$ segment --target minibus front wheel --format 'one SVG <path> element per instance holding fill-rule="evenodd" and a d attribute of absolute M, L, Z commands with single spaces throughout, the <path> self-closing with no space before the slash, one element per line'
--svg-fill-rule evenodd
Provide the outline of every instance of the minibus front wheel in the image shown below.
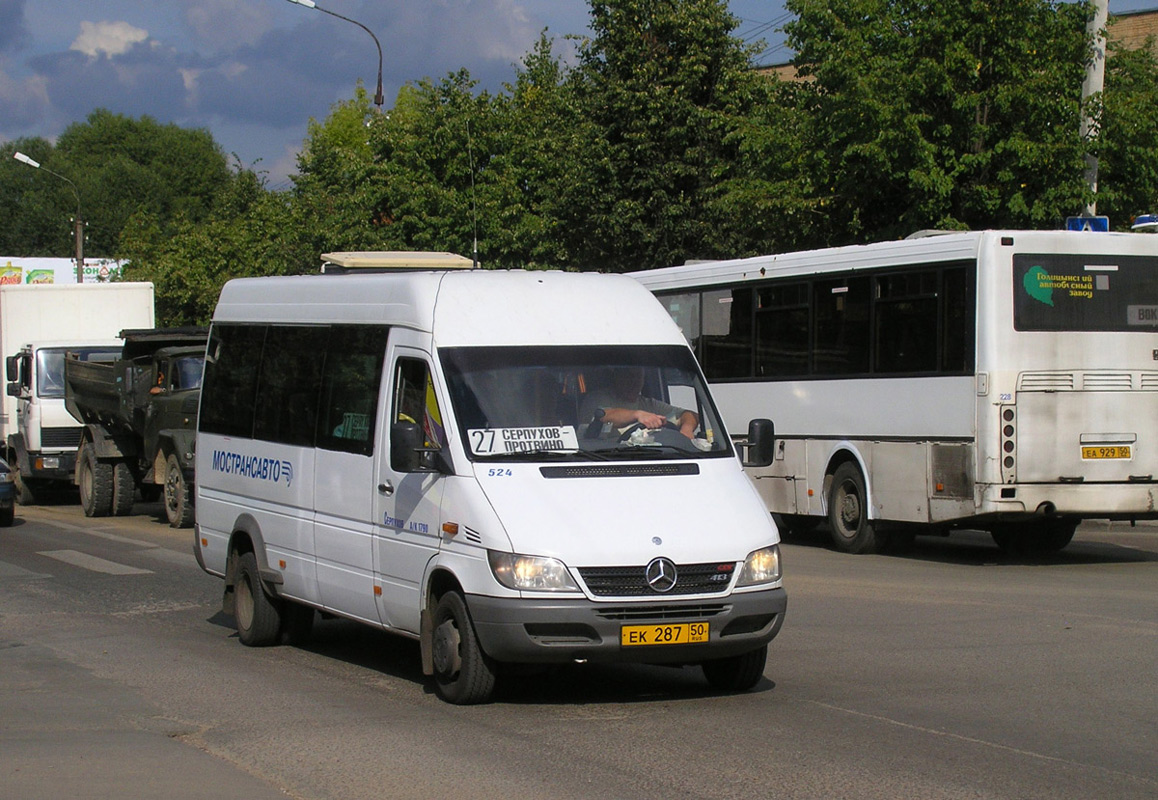
<path fill-rule="evenodd" d="M 708 682 L 715 689 L 730 692 L 742 692 L 753 688 L 763 676 L 768 654 L 767 644 L 755 650 L 735 656 L 703 661 L 701 667 Z"/>
<path fill-rule="evenodd" d="M 452 590 L 443 594 L 439 599 L 433 615 L 432 656 L 437 692 L 447 702 L 462 705 L 484 703 L 490 699 L 495 683 L 495 672 L 492 662 L 481 649 L 464 599 L 459 592 Z"/>

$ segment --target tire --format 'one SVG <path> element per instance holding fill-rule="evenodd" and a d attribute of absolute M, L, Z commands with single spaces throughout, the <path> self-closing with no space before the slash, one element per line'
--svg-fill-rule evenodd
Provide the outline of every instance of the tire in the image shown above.
<path fill-rule="evenodd" d="M 858 467 L 853 463 L 848 462 L 840 465 L 836 470 L 831 481 L 828 503 L 828 517 L 833 544 L 838 551 L 853 554 L 870 554 L 879 552 L 885 539 L 876 532 L 867 512 L 867 498 L 864 479 Z"/>
<path fill-rule="evenodd" d="M 0 527 L 11 527 L 14 523 L 15 516 L 14 511 L 14 505 L 4 508 L 0 508 Z"/>
<path fill-rule="evenodd" d="M 251 551 L 238 555 L 236 579 L 234 590 L 234 615 L 240 641 L 248 647 L 264 647 L 279 643 L 282 624 L 281 603 L 267 595 L 261 582 L 255 555 Z"/>
<path fill-rule="evenodd" d="M 23 478 L 18 469 L 12 471 L 14 487 L 16 494 L 15 501 L 23 506 L 30 506 L 37 504 L 37 499 L 35 488 L 28 483 L 27 479 Z"/>
<path fill-rule="evenodd" d="M 81 502 L 85 515 L 89 517 L 103 517 L 111 514 L 113 503 L 113 466 L 98 459 L 90 442 L 84 442 L 78 454 L 77 480 Z"/>
<path fill-rule="evenodd" d="M 769 648 L 766 644 L 758 649 L 744 654 L 702 662 L 701 667 L 708 682 L 712 687 L 722 691 L 735 692 L 747 691 L 755 686 L 763 676 Z"/>
<path fill-rule="evenodd" d="M 194 510 L 190 490 L 185 480 L 179 463 L 175 454 L 170 454 L 166 461 L 166 470 L 164 488 L 164 502 L 166 515 L 171 527 L 178 528 L 189 528 L 194 522 Z"/>
<path fill-rule="evenodd" d="M 495 683 L 495 669 L 489 658 L 481 650 L 463 597 L 457 591 L 449 591 L 440 598 L 434 612 L 432 645 L 436 691 L 443 700 L 456 705 L 486 703 L 492 695 Z"/>
<path fill-rule="evenodd" d="M 136 486 L 134 477 L 128 463 L 124 461 L 118 461 L 113 466 L 113 479 L 112 514 L 116 516 L 128 516 L 131 512 L 135 497 Z"/>

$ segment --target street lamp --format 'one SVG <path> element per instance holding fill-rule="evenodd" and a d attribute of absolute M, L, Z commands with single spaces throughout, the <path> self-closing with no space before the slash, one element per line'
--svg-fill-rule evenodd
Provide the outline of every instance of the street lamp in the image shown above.
<path fill-rule="evenodd" d="M 69 179 L 44 167 L 40 163 L 23 153 L 18 151 L 12 156 L 17 160 L 31 167 L 42 170 L 64 181 L 69 184 L 76 198 L 77 210 L 73 221 L 74 226 L 76 253 L 76 280 L 78 284 L 83 282 L 84 259 L 83 252 L 83 242 L 84 236 L 79 191 L 76 185 Z"/>
<path fill-rule="evenodd" d="M 378 64 L 377 87 L 374 101 L 380 111 L 384 101 L 382 85 L 382 50 L 378 39 L 368 27 L 357 21 L 318 6 L 314 0 L 288 0 L 288 1 L 308 8 L 312 8 L 356 25 L 366 31 L 373 39 L 378 51 Z"/>

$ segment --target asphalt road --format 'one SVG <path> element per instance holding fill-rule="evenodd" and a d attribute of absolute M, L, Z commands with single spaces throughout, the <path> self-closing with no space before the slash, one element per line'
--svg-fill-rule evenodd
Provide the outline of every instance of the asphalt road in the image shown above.
<path fill-rule="evenodd" d="M 320 622 L 308 647 L 244 648 L 220 608 L 221 583 L 200 571 L 191 554 L 192 532 L 168 529 L 157 506 L 139 506 L 135 517 L 88 521 L 76 506 L 17 508 L 17 525 L 0 531 L 0 798 L 344 798 L 1019 798 L 1153 798 L 1158 796 L 1158 525 L 1084 525 L 1068 550 L 1043 562 L 1008 559 L 980 532 L 923 540 L 906 556 L 846 556 L 806 539 L 783 545 L 790 611 L 758 687 L 742 696 L 711 693 L 698 670 L 639 666 L 575 666 L 506 680 L 490 705 L 462 708 L 441 703 L 422 677 L 415 643 L 339 620 Z"/>

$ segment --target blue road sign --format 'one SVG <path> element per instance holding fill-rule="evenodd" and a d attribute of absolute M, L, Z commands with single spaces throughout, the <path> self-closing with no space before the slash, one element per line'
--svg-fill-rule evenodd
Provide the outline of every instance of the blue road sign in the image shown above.
<path fill-rule="evenodd" d="M 1105 232 L 1109 232 L 1109 219 L 1105 216 L 1082 216 L 1078 217 L 1068 217 L 1066 221 L 1066 229 L 1070 231 L 1082 231 Z"/>

